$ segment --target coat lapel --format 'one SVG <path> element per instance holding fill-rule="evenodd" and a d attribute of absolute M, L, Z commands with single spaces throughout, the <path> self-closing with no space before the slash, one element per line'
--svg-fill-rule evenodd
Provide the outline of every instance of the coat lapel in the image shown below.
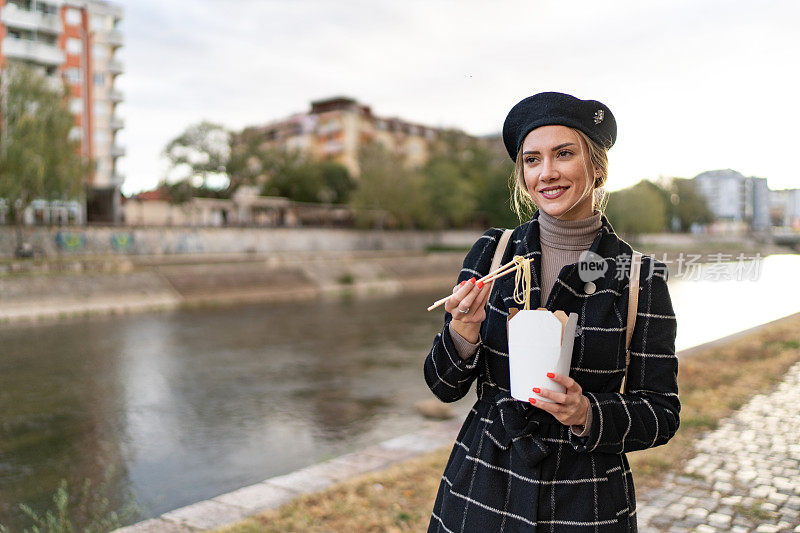
<path fill-rule="evenodd" d="M 525 237 L 528 252 L 524 255 L 533 257 L 531 275 L 532 273 L 531 309 L 545 307 L 545 303 L 550 303 L 548 310 L 552 307 L 559 295 L 565 291 L 582 295 L 586 294 L 586 282 L 581 279 L 576 263 L 569 264 L 562 267 L 555 285 L 563 284 L 560 290 L 553 289 L 550 293 L 549 302 L 541 302 L 541 272 L 542 256 L 541 252 L 539 218 L 540 212 L 537 208 L 530 221 Z M 605 259 L 607 267 L 602 276 L 594 280 L 595 293 L 605 289 L 609 289 L 619 292 L 625 280 L 617 279 L 618 263 L 621 268 L 626 267 L 619 261 L 619 256 L 623 254 L 630 257 L 630 246 L 623 247 L 624 241 L 619 238 L 605 215 L 601 213 L 601 227 L 591 245 L 589 250 Z"/>

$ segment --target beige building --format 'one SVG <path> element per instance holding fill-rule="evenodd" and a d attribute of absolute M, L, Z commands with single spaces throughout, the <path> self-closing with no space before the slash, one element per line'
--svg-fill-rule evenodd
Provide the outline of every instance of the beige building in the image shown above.
<path fill-rule="evenodd" d="M 301 151 L 317 159 L 333 160 L 347 167 L 355 177 L 359 174 L 357 156 L 360 145 L 375 139 L 403 157 L 409 166 L 419 166 L 429 158 L 431 144 L 441 135 L 441 129 L 413 123 L 397 118 L 385 118 L 374 115 L 369 107 L 347 97 L 335 97 L 312 102 L 309 112 L 296 114 L 285 119 L 260 126 L 246 128 L 245 133 L 260 132 L 268 144 L 284 149 Z"/>
<path fill-rule="evenodd" d="M 231 199 L 195 197 L 182 204 L 172 204 L 167 190 L 163 188 L 143 192 L 123 200 L 124 223 L 129 226 L 174 226 L 207 227 L 242 226 L 251 227 L 295 227 L 308 225 L 319 226 L 350 226 L 352 222 L 352 213 L 347 206 L 293 202 L 286 198 L 257 196 L 257 187 L 243 186 L 238 188 Z"/>

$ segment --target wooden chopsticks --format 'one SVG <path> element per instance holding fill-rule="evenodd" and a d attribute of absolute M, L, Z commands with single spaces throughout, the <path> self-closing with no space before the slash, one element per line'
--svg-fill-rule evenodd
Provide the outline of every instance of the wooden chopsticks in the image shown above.
<path fill-rule="evenodd" d="M 501 266 L 493 272 L 491 272 L 475 282 L 482 282 L 485 284 L 493 281 L 501 277 L 517 270 L 520 264 L 517 260 L 514 260 Z M 426 309 L 429 311 L 433 310 L 446 302 L 451 295 L 449 295 L 437 301 Z"/>

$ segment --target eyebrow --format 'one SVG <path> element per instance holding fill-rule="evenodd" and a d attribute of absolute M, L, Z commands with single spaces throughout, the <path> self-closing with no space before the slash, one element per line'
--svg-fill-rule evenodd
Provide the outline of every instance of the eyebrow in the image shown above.
<path fill-rule="evenodd" d="M 556 146 L 552 148 L 552 151 L 556 151 L 568 146 L 573 146 L 576 144 L 571 142 L 567 142 Z M 523 155 L 532 154 L 539 154 L 541 153 L 537 150 L 533 151 L 525 151 L 524 150 Z"/>

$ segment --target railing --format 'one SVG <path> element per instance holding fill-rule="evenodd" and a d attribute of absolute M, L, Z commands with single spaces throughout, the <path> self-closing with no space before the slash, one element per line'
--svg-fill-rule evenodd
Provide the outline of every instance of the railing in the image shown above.
<path fill-rule="evenodd" d="M 53 45 L 49 45 L 44 43 L 6 36 L 2 42 L 2 51 L 4 55 L 10 58 L 21 59 L 43 64 L 52 65 L 61 65 L 65 60 L 64 52 Z"/>
<path fill-rule="evenodd" d="M 59 34 L 63 32 L 63 25 L 59 16 L 55 14 L 46 14 L 39 12 L 22 9 L 13 4 L 6 4 L 0 13 L 0 21 L 7 26 L 35 31 L 40 31 L 44 30 L 55 34 Z"/>
<path fill-rule="evenodd" d="M 120 74 L 124 73 L 123 64 L 120 60 L 115 59 L 108 62 L 108 70 L 113 74 Z"/>

